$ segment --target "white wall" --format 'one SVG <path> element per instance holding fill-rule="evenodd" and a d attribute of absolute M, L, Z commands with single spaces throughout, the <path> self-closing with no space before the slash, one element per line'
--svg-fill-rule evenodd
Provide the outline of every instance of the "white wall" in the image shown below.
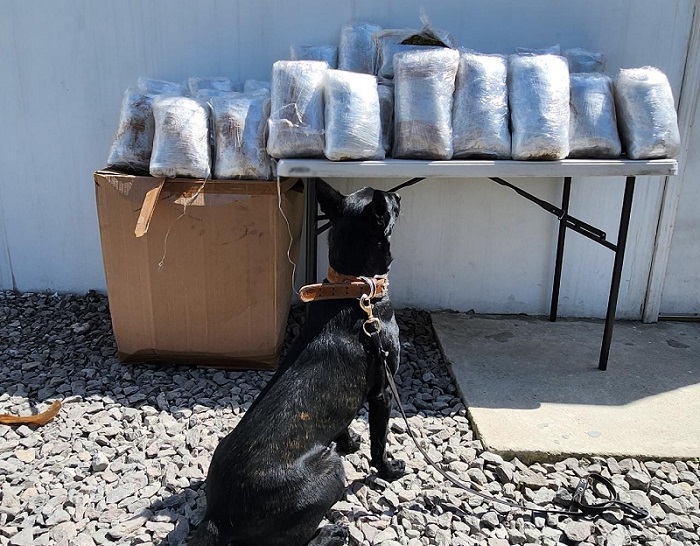
<path fill-rule="evenodd" d="M 428 3 L 409 0 L 250 1 L 129 0 L 94 2 L 87 0 L 35 1 L 8 0 L 0 4 L 0 74 L 3 130 L 0 137 L 0 289 L 78 291 L 105 288 L 91 174 L 103 165 L 117 124 L 122 92 L 140 76 L 178 80 L 189 76 L 224 75 L 235 79 L 268 78 L 272 62 L 287 56 L 290 43 L 336 43 L 341 25 L 352 20 L 370 20 L 387 27 L 417 27 L 419 8 L 424 4 L 434 25 L 451 31 L 461 45 L 487 52 L 510 52 L 518 45 L 541 46 L 558 43 L 565 47 L 581 46 L 606 51 L 611 74 L 621 67 L 656 65 L 667 73 L 677 95 L 683 74 L 693 0 L 638 0 L 632 10 L 624 0 L 560 1 L 453 0 Z M 395 237 L 395 265 L 392 271 L 392 295 L 400 304 L 494 312 L 543 313 L 548 306 L 557 225 L 553 217 L 507 190 L 484 180 L 427 181 L 404 192 L 404 214 Z M 619 316 L 639 318 L 645 296 L 663 180 L 639 178 L 619 306 Z M 568 238 L 560 311 L 565 315 L 603 316 L 613 260 L 610 252 L 573 233 Z M 622 184 L 621 180 L 575 180 L 572 199 L 572 213 L 603 228 L 615 239 Z M 554 180 L 523 181 L 524 188 L 548 200 L 559 201 L 560 182 Z M 339 188 L 359 187 L 359 182 L 338 183 Z"/>

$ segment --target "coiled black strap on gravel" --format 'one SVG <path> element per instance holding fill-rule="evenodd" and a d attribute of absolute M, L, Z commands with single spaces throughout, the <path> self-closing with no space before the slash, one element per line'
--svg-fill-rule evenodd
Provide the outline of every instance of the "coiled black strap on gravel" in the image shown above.
<path fill-rule="evenodd" d="M 497 503 L 534 514 L 550 514 L 577 517 L 599 517 L 605 510 L 620 509 L 634 519 L 643 520 L 649 517 L 649 513 L 645 510 L 619 500 L 615 486 L 607 479 L 601 475 L 592 473 L 581 479 L 573 494 L 571 505 L 575 510 L 566 510 L 548 509 L 535 505 L 530 506 L 497 498 L 486 494 L 476 489 L 471 485 L 444 471 L 427 453 L 420 445 L 411 428 L 400 398 L 393 376 L 387 361 L 388 352 L 383 349 L 379 333 L 379 328 L 376 323 L 370 323 L 364 330 L 383 365 L 387 381 L 400 413 L 406 425 L 406 431 L 428 464 L 434 468 L 440 475 L 457 487 L 492 503 Z M 597 483 L 601 485 L 609 492 L 609 498 L 599 502 L 590 504 L 586 503 L 584 495 L 586 490 Z"/>

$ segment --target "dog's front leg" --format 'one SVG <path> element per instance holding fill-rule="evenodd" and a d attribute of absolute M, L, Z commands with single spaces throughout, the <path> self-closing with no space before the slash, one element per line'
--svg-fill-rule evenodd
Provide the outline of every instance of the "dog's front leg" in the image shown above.
<path fill-rule="evenodd" d="M 391 409 L 392 397 L 390 390 L 386 387 L 375 394 L 370 394 L 368 399 L 369 411 L 370 441 L 371 464 L 378 470 L 379 477 L 386 480 L 391 481 L 403 476 L 405 472 L 405 461 L 398 459 L 389 459 L 386 453 L 386 448 L 389 418 Z"/>

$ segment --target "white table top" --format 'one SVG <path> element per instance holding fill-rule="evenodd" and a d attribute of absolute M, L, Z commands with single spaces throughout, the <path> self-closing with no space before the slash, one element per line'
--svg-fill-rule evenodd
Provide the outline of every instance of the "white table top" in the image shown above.
<path fill-rule="evenodd" d="M 358 161 L 334 162 L 324 159 L 280 159 L 277 165 L 277 174 L 282 177 L 305 178 L 315 177 L 322 178 L 450 178 L 527 177 L 626 176 L 640 176 L 644 175 L 661 176 L 677 175 L 678 165 L 676 159 L 640 160 L 614 159 L 590 160 L 567 159 L 555 161 L 469 160 L 436 161 L 391 159 L 379 161 Z"/>

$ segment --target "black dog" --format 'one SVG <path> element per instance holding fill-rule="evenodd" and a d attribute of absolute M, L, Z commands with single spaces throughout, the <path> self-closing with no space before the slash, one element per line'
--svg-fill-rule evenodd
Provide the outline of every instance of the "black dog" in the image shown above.
<path fill-rule="evenodd" d="M 335 442 L 340 451 L 349 452 L 358 449 L 347 428 L 366 400 L 369 405 L 371 463 L 383 479 L 392 480 L 404 474 L 404 461 L 387 459 L 385 447 L 392 398 L 387 386 L 383 364 L 362 328 L 367 316 L 355 299 L 314 301 L 310 304 L 307 323 L 274 376 L 232 432 L 222 440 L 215 451 L 207 477 L 207 512 L 189 544 L 219 546 L 301 546 L 310 541 L 324 515 L 342 496 L 346 483 L 341 459 L 331 445 Z M 391 261 L 389 238 L 399 212 L 399 198 L 397 194 L 364 188 L 347 196 L 342 195 L 323 182 L 317 181 L 318 204 L 333 224 L 328 238 L 330 267 L 343 275 L 370 277 L 387 274 Z M 399 364 L 399 332 L 390 301 L 386 295 L 373 301 L 373 314 L 379 319 L 381 344 L 388 353 L 387 361 L 394 374 Z"/>

